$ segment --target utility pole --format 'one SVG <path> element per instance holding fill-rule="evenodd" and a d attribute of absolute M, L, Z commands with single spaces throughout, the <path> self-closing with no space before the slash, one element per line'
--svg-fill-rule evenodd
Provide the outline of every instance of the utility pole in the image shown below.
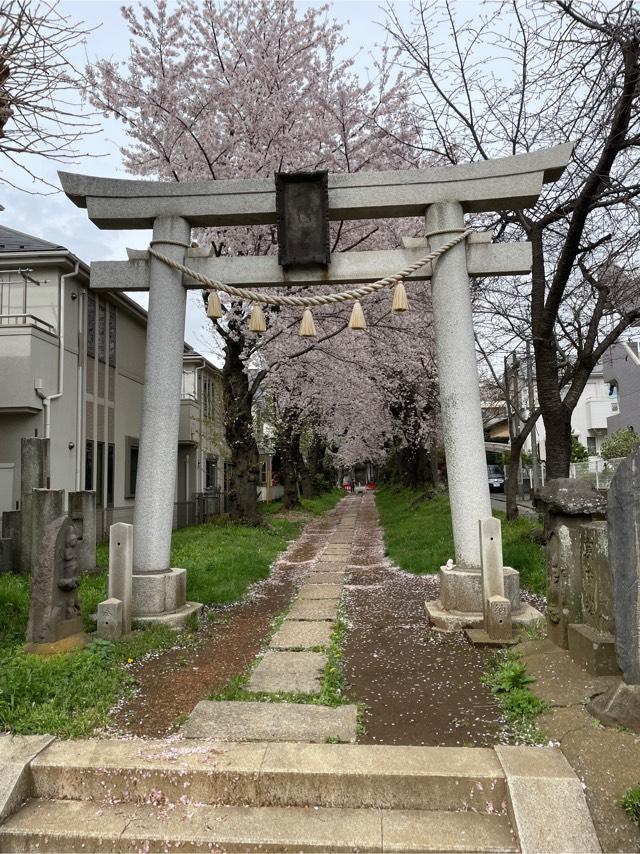
<path fill-rule="evenodd" d="M 537 441 L 537 435 L 536 426 L 534 425 L 531 431 L 532 480 L 532 485 L 534 492 L 540 487 L 540 477 Z M 526 341 L 526 348 L 527 378 L 529 415 L 535 410 L 535 396 L 533 380 L 533 376 L 531 346 L 529 341 Z"/>

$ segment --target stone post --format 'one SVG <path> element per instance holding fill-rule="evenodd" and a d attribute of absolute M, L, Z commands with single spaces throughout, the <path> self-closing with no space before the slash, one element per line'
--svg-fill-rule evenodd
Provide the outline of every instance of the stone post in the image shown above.
<path fill-rule="evenodd" d="M 34 489 L 46 489 L 49 484 L 49 439 L 29 437 L 23 437 L 21 441 L 21 495 L 20 502 L 21 516 L 20 559 L 20 571 L 25 574 L 31 573 L 32 558 L 31 553 L 33 516 L 32 505 L 32 493 Z"/>
<path fill-rule="evenodd" d="M 19 571 L 21 564 L 21 510 L 13 510 L 11 511 L 4 511 L 2 515 L 2 531 L 3 537 L 12 540 L 12 571 Z"/>
<path fill-rule="evenodd" d="M 94 491 L 69 492 L 68 501 L 68 511 L 77 533 L 78 538 L 77 553 L 78 567 L 81 572 L 94 572 L 96 568 L 96 497 Z"/>
<path fill-rule="evenodd" d="M 150 257 L 150 283 L 141 428 L 134 514 L 134 530 L 132 596 L 134 616 L 153 621 L 163 621 L 180 624 L 191 613 L 202 609 L 195 603 L 186 608 L 186 583 L 183 569 L 170 569 L 170 558 L 177 463 L 186 302 L 186 292 L 182 284 L 182 274 L 157 259 Z M 154 248 L 177 261 L 182 261 L 190 241 L 190 224 L 182 217 L 158 217 L 153 224 Z"/>
<path fill-rule="evenodd" d="M 623 676 L 623 680 L 593 699 L 587 710 L 605 724 L 619 724 L 640 733 L 640 449 L 620 463 L 611 483 L 608 496 L 608 551 L 612 574 L 615 627 L 615 648 L 617 660 Z"/>
<path fill-rule="evenodd" d="M 48 525 L 64 515 L 65 490 L 34 489 L 31 494 L 31 509 L 32 515 L 30 553 L 32 557 L 33 567 L 38 563 L 39 555 Z"/>
<path fill-rule="evenodd" d="M 115 523 L 110 528 L 109 551 L 109 568 L 108 595 L 110 600 L 119 600 L 122 605 L 121 613 L 122 621 L 121 633 L 127 633 L 131 631 L 132 615 L 132 579 L 133 557 L 134 529 L 132 525 L 125 523 Z"/>
<path fill-rule="evenodd" d="M 456 564 L 467 569 L 480 570 L 479 521 L 492 516 L 488 482 L 471 302 L 466 260 L 466 249 L 464 241 L 453 248 L 435 262 L 432 278 L 432 302 L 442 418 L 452 519 Z M 447 242 L 464 228 L 463 206 L 456 202 L 444 202 L 430 205 L 426 213 L 426 233 L 438 232 L 428 239 L 432 251 Z"/>
<path fill-rule="evenodd" d="M 511 605 L 510 600 L 505 597 L 505 593 L 501 531 L 501 524 L 499 519 L 493 517 L 479 521 L 483 596 L 484 628 L 490 639 L 507 640 L 512 638 Z"/>
<path fill-rule="evenodd" d="M 14 568 L 13 539 L 0 537 L 0 574 L 12 572 Z"/>

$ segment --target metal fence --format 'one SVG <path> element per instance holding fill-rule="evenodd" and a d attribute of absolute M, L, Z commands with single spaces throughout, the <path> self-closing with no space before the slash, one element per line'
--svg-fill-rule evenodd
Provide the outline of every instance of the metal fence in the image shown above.
<path fill-rule="evenodd" d="M 569 477 L 573 479 L 580 479 L 589 481 L 596 489 L 607 490 L 618 466 L 624 458 L 616 458 L 608 460 L 593 457 L 585 461 L 570 464 Z M 531 467 L 521 465 L 518 478 L 518 495 L 522 497 L 528 497 L 532 488 L 532 472 Z M 545 463 L 541 462 L 538 467 L 538 474 L 537 481 L 540 487 L 544 486 L 546 479 L 546 470 Z M 505 465 L 505 479 L 507 470 Z"/>
<path fill-rule="evenodd" d="M 226 495 L 221 492 L 193 494 L 192 500 L 174 503 L 173 522 L 174 529 L 203 524 L 226 512 Z M 96 508 L 96 537 L 98 543 L 108 539 L 110 526 L 118 522 L 133 523 L 134 504 L 126 506 L 105 508 Z"/>
<path fill-rule="evenodd" d="M 612 479 L 619 465 L 624 458 L 617 458 L 606 460 L 599 458 L 592 458 L 586 461 L 574 463 L 570 464 L 570 478 L 588 480 L 598 489 L 608 489 Z"/>

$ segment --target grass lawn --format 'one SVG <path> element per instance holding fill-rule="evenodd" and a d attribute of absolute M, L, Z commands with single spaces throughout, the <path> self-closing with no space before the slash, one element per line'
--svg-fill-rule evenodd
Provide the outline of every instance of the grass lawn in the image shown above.
<path fill-rule="evenodd" d="M 46 732 L 65 737 L 84 737 L 106 723 L 110 707 L 133 687 L 133 680 L 127 666 L 146 654 L 176 645 L 196 642 L 192 630 L 178 634 L 160 626 L 138 630 L 114 644 L 96 639 L 82 651 L 49 657 L 29 655 L 22 652 L 30 603 L 30 580 L 20 575 L 0 575 L 0 729 L 24 734 Z M 240 525 L 223 520 L 174 532 L 172 547 L 172 565 L 188 569 L 187 598 L 207 605 L 228 603 L 240 599 L 252 582 L 267 577 L 271 563 L 310 518 L 332 508 L 343 495 L 342 490 L 334 490 L 304 503 L 302 511 L 284 513 L 278 502 L 263 508 L 266 523 L 260 527 Z M 79 591 L 81 606 L 87 629 L 92 629 L 90 617 L 107 593 L 108 547 L 104 544 L 98 547 L 97 565 L 104 568 L 101 573 L 84 577 Z"/>
<path fill-rule="evenodd" d="M 419 574 L 436 572 L 450 558 L 454 559 L 454 550 L 449 502 L 447 494 L 439 494 L 430 500 L 419 500 L 419 495 L 409 490 L 394 490 L 389 487 L 376 491 L 376 501 L 384 530 L 385 552 L 402 569 Z M 511 522 L 506 521 L 505 513 L 494 511 L 494 515 L 502 520 L 503 556 L 505 564 L 519 570 L 523 589 L 544 594 L 546 581 L 543 549 L 531 540 L 531 530 L 540 526 L 535 518 L 523 517 Z"/>

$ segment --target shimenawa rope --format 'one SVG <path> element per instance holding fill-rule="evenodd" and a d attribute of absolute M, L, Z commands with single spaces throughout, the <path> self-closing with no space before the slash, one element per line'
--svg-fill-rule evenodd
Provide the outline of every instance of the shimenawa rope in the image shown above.
<path fill-rule="evenodd" d="M 422 257 L 400 272 L 386 277 L 371 284 L 347 291 L 312 297 L 268 296 L 263 293 L 235 287 L 213 280 L 157 251 L 151 245 L 148 250 L 149 254 L 169 266 L 212 290 L 220 291 L 228 295 L 256 303 L 278 306 L 289 306 L 307 308 L 324 305 L 358 300 L 386 287 L 390 287 L 405 279 L 417 270 L 436 259 L 467 238 L 474 230 L 466 228 L 464 231 L 427 255 Z"/>

